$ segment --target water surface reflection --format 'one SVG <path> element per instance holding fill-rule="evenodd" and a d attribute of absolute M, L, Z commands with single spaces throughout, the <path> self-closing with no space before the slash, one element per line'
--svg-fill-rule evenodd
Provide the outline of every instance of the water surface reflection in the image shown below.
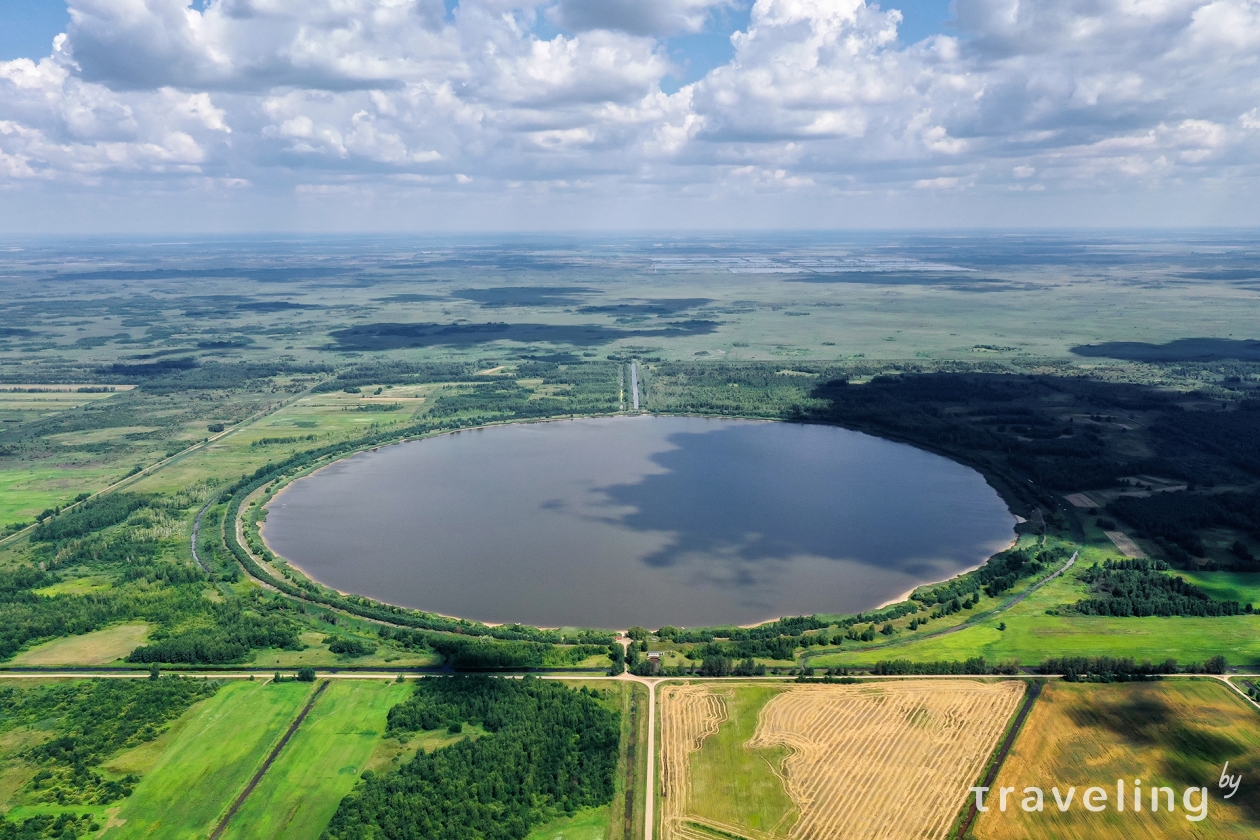
<path fill-rule="evenodd" d="M 327 585 L 397 604 L 488 621 L 608 627 L 748 623 L 778 616 L 869 609 L 926 581 L 942 579 L 978 563 L 1011 540 L 1014 518 L 977 472 L 939 456 L 856 432 L 830 427 L 697 418 L 623 417 L 495 427 L 393 446 L 349 458 L 295 483 L 273 502 L 264 533 L 272 548 Z"/>

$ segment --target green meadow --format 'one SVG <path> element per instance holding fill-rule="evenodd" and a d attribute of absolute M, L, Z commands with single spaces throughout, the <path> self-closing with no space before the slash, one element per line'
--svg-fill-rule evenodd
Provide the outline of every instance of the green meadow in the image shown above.
<path fill-rule="evenodd" d="M 296 840 L 318 836 L 344 796 L 351 791 L 384 735 L 386 716 L 390 708 L 407 697 L 411 687 L 388 680 L 336 680 L 322 694 L 302 724 L 226 828 L 223 838 L 289 838 Z"/>
<path fill-rule="evenodd" d="M 991 663 L 1014 660 L 1023 665 L 1035 665 L 1048 658 L 1063 656 L 1113 656 L 1160 662 L 1171 657 L 1183 665 L 1224 653 L 1231 666 L 1260 667 L 1260 614 L 1216 617 L 1107 617 L 1056 613 L 1086 595 L 1086 586 L 1078 579 L 1084 568 L 1081 560 L 1072 570 L 1040 588 L 1011 608 L 960 626 L 956 632 L 932 637 L 938 622 L 931 622 L 916 634 L 900 629 L 893 642 L 867 649 L 845 650 L 807 657 L 811 666 L 825 668 L 868 666 L 882 660 L 905 659 L 918 662 L 959 661 L 981 655 Z M 1203 572 L 1185 576 L 1218 597 L 1232 599 L 1247 594 L 1246 584 L 1256 576 L 1221 572 Z M 991 610 L 1007 599 L 983 598 L 975 613 Z M 906 619 L 895 623 L 904 627 Z"/>
<path fill-rule="evenodd" d="M 111 818 L 102 836 L 122 840 L 133 838 L 191 839 L 208 837 L 306 702 L 314 688 L 311 683 L 288 682 L 276 685 L 265 680 L 233 680 L 214 697 L 189 712 L 192 716 L 144 776 L 134 792 Z M 123 756 L 114 763 L 125 766 L 128 757 Z"/>

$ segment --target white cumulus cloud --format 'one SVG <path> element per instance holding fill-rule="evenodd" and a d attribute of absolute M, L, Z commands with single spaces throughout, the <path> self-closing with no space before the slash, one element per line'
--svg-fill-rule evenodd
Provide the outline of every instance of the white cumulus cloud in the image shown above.
<path fill-rule="evenodd" d="M 310 196 L 408 189 L 480 195 L 530 185 L 614 201 L 629 188 L 641 196 L 706 195 L 753 189 L 819 197 L 929 190 L 952 196 L 1109 189 L 1218 182 L 1252 184 L 1260 167 L 1260 0 L 954 0 L 956 29 L 907 45 L 897 34 L 903 18 L 896 0 L 755 0 L 743 30 L 716 32 L 739 0 L 323 0 L 69 0 L 71 23 L 46 54 L 0 63 L 0 182 L 49 191 L 104 187 L 123 195 L 133 180 L 155 189 Z M 679 90 L 667 82 L 676 70 L 673 36 L 702 32 L 729 38 L 733 57 Z"/>

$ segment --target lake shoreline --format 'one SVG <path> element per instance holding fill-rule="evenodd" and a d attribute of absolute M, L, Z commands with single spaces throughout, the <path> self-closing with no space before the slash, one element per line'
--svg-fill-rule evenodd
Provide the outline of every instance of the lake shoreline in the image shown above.
<path fill-rule="evenodd" d="M 259 534 L 268 550 L 307 578 L 337 592 L 448 617 L 497 616 L 489 625 L 517 622 L 539 627 L 666 623 L 676 626 L 757 626 L 783 615 L 864 612 L 902 601 L 915 590 L 983 566 L 996 539 L 1009 546 L 1013 533 L 997 538 L 992 529 L 1014 528 L 1015 518 L 989 483 L 969 466 L 909 444 L 825 424 L 792 424 L 724 418 L 640 415 L 621 418 L 559 418 L 575 425 L 571 434 L 539 433 L 559 420 L 482 426 L 471 450 L 456 432 L 401 442 L 427 445 L 400 451 L 394 443 L 362 450 L 288 482 L 267 500 Z M 931 566 L 952 563 L 939 547 L 958 539 L 944 533 L 979 533 L 989 531 L 967 562 L 923 579 L 907 590 L 878 592 L 880 575 L 892 574 L 897 562 L 862 553 L 861 543 L 887 554 L 903 544 L 912 556 L 934 556 Z M 297 531 L 320 552 L 294 550 L 293 531 L 277 539 L 277 521 L 299 487 L 306 502 L 329 493 L 304 481 L 337 465 L 344 471 L 331 478 L 356 490 L 326 506 Z M 917 536 L 888 547 L 885 528 L 861 524 L 866 516 L 911 518 L 937 535 Z M 540 580 L 563 581 L 546 589 L 548 599 L 567 587 L 571 596 L 555 602 L 577 608 L 548 622 L 528 601 L 539 598 Z M 577 554 L 555 557 L 538 535 L 553 538 L 546 528 L 587 532 L 558 539 L 583 546 Z M 865 603 L 818 604 L 814 596 L 820 589 L 853 593 L 853 583 L 872 596 Z M 522 508 L 514 493 L 493 486 L 519 480 L 521 493 L 542 481 L 547 491 Z M 836 539 L 860 542 L 831 556 L 868 559 L 829 566 L 824 548 Z M 486 579 L 494 593 L 476 610 L 467 578 Z M 839 468 L 858 468 L 859 488 L 814 463 L 821 459 Z M 458 540 L 433 545 L 432 532 L 466 520 Z M 386 449 L 406 452 L 403 467 L 369 457 Z M 597 614 L 593 607 L 609 591 L 622 593 L 622 602 Z M 572 469 L 588 470 L 579 493 L 564 485 Z M 388 535 L 390 517 L 407 520 L 410 536 Z M 363 577 L 362 585 L 347 585 L 344 574 L 328 574 L 330 564 Z M 733 501 L 736 512 L 707 513 L 716 502 L 709 496 Z M 357 530 L 353 540 L 326 520 L 339 516 Z M 782 599 L 784 609 L 768 603 L 748 617 L 749 600 Z M 694 550 L 710 544 L 719 552 L 708 561 L 695 560 Z M 588 532 L 596 520 L 616 526 L 616 534 Z M 907 494 L 937 493 L 932 503 L 903 501 Z M 827 522 L 838 509 L 858 530 Z M 347 504 L 376 523 L 366 527 L 344 509 Z M 485 539 L 487 509 L 501 533 Z M 681 623 L 696 596 L 701 614 Z M 866 498 L 872 486 L 893 509 Z M 445 548 L 464 561 L 434 561 Z M 679 537 L 677 528 L 715 519 Z M 314 530 L 344 548 L 340 550 L 307 533 Z M 580 462 L 590 462 L 558 471 L 553 462 Z M 416 588 L 420 599 L 398 594 L 399 588 Z M 922 518 L 937 503 L 951 510 Z M 761 467 L 739 466 L 749 453 Z M 417 605 L 445 601 L 441 612 Z M 624 539 L 641 547 L 624 556 Z M 518 576 L 509 585 L 494 579 L 504 574 Z M 468 501 L 462 507 L 444 497 L 453 495 Z M 448 567 L 453 562 L 463 570 L 463 580 Z M 432 527 L 410 524 L 418 516 Z M 283 527 L 294 526 L 291 509 Z"/>

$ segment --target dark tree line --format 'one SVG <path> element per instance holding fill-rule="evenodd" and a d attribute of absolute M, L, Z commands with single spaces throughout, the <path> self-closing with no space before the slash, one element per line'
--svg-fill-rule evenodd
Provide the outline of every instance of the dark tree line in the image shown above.
<path fill-rule="evenodd" d="M 877 662 L 871 669 L 871 675 L 974 675 L 997 674 L 1018 674 L 1018 665 L 1014 662 L 989 664 L 984 657 L 975 657 L 961 662 L 955 661 L 914 662 L 902 659 Z"/>
<path fill-rule="evenodd" d="M 1062 550 L 1046 548 L 1034 551 L 1030 549 L 1013 549 L 994 555 L 980 568 L 959 576 L 944 583 L 913 593 L 912 599 L 926 605 L 940 604 L 944 609 L 941 614 L 948 614 L 962 608 L 962 600 L 972 595 L 978 604 L 978 592 L 983 591 L 992 598 L 1011 588 L 1021 580 L 1038 574 L 1057 564 L 1065 557 Z"/>
<path fill-rule="evenodd" d="M 710 642 L 699 647 L 692 653 L 706 660 L 710 658 L 740 659 L 763 658 L 782 660 L 793 660 L 797 646 L 801 646 L 806 637 L 796 636 L 780 636 L 778 637 L 725 642 Z"/>
<path fill-rule="evenodd" d="M 278 598 L 257 597 L 249 600 L 242 599 L 210 604 L 202 624 L 158 629 L 151 644 L 134 649 L 128 657 L 128 661 L 138 663 L 218 664 L 240 662 L 254 649 L 267 648 L 299 649 L 299 628 L 293 617 L 293 607 L 285 600 Z"/>
<path fill-rule="evenodd" d="M 152 497 L 141 494 L 121 492 L 104 495 L 84 502 L 74 509 L 43 521 L 32 530 L 31 537 L 32 542 L 50 542 L 81 537 L 124 521 L 134 512 L 153 503 Z"/>
<path fill-rule="evenodd" d="M 1163 675 L 1181 673 L 1197 673 L 1223 674 L 1227 666 L 1223 656 L 1215 656 L 1203 664 L 1192 663 L 1181 670 L 1174 658 L 1155 665 L 1148 661 L 1137 663 L 1131 658 L 1095 657 L 1064 657 L 1045 660 L 1037 669 L 1041 674 L 1062 674 L 1065 680 L 1071 682 L 1121 682 L 1155 680 Z"/>
<path fill-rule="evenodd" d="M 375 645 L 353 637 L 343 636 L 330 636 L 325 640 L 331 653 L 353 657 L 359 657 L 369 655 L 376 651 Z"/>
<path fill-rule="evenodd" d="M 91 836 L 102 828 L 90 814 L 76 815 L 67 812 L 55 815 L 49 814 L 36 815 L 18 820 L 11 820 L 5 817 L 0 817 L 0 840 L 77 840 L 77 838 Z"/>

